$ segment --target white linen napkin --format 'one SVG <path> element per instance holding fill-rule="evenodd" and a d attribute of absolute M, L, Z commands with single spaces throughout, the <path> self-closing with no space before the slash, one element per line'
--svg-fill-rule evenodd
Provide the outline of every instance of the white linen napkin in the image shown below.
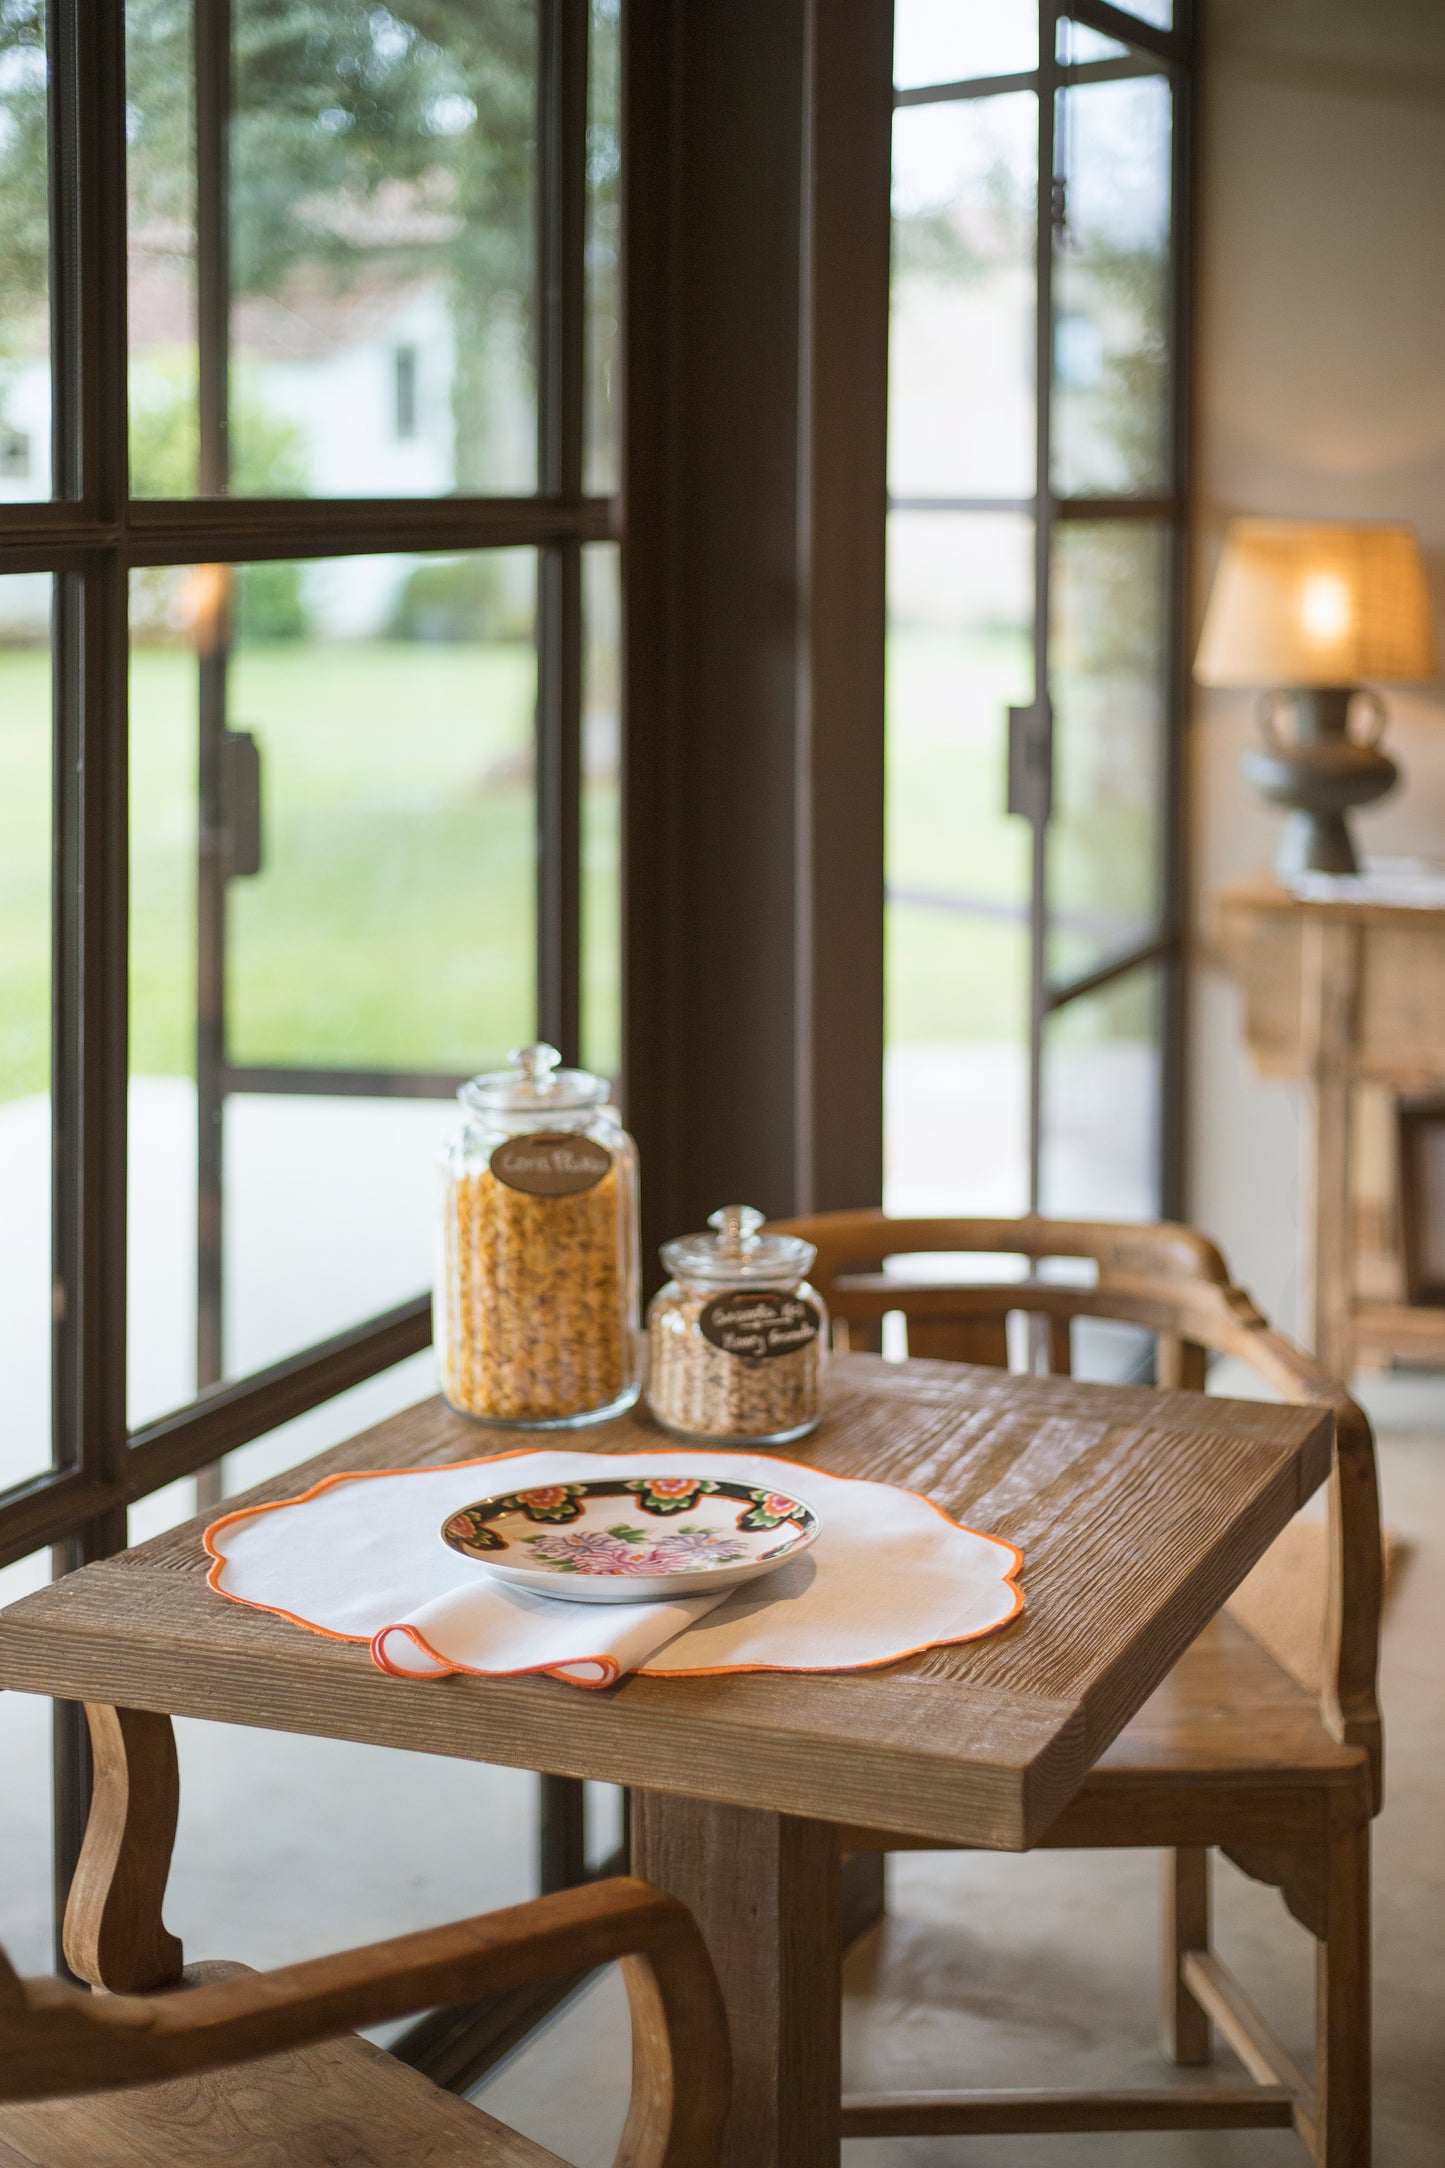
<path fill-rule="evenodd" d="M 406 1620 L 382 1628 L 370 1641 L 378 1667 L 398 1675 L 420 1678 L 445 1676 L 458 1670 L 486 1673 L 544 1671 L 583 1686 L 605 1686 L 640 1666 L 705 1614 L 722 1603 L 729 1590 L 681 1600 L 590 1606 L 495 1583 L 454 1589 L 415 1610 Z M 593 1654 L 577 1654 L 579 1641 L 595 1643 Z"/>
<path fill-rule="evenodd" d="M 771 1455 L 680 1446 L 612 1456 L 543 1447 L 448 1467 L 331 1477 L 302 1498 L 227 1515 L 207 1531 L 212 1585 L 231 1599 L 276 1612 L 320 1633 L 368 1643 L 380 1669 L 411 1678 L 545 1672 L 582 1686 L 601 1687 L 634 1670 L 653 1675 L 760 1669 L 827 1671 L 873 1667 L 932 1646 L 975 1637 L 1008 1622 L 1023 1604 L 1016 1577 L 1023 1560 L 1011 1543 L 958 1526 L 924 1497 L 892 1486 L 845 1478 Z M 808 1501 L 819 1515 L 822 1532 L 809 1551 L 760 1581 L 717 1595 L 659 1603 L 589 1605 L 510 1588 L 443 1544 L 439 1529 L 451 1513 L 489 1492 L 640 1472 L 698 1474 L 783 1491 Z"/>

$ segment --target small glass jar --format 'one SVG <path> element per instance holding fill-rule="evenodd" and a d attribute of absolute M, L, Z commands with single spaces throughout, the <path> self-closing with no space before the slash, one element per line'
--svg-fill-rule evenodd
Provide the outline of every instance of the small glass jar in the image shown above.
<path fill-rule="evenodd" d="M 809 1434 L 818 1424 L 829 1320 L 822 1300 L 804 1278 L 816 1255 L 814 1246 L 796 1237 L 762 1232 L 763 1215 L 749 1206 L 728 1206 L 713 1214 L 708 1224 L 718 1232 L 684 1237 L 663 1244 L 660 1255 L 671 1276 L 648 1309 L 648 1405 L 659 1424 L 676 1435 L 724 1444 L 788 1443 Z"/>
<path fill-rule="evenodd" d="M 458 1095 L 468 1119 L 444 1155 L 442 1224 L 434 1305 L 434 1329 L 443 1395 L 455 1411 L 488 1423 L 547 1430 L 601 1421 L 631 1406 L 639 1392 L 637 1157 L 601 1077 L 561 1067 L 556 1049 L 535 1044 L 515 1051 L 510 1069 L 477 1076 Z"/>

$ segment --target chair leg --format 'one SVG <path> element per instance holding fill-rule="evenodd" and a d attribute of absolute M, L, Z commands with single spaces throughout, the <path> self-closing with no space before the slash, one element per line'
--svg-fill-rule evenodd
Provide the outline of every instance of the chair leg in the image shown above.
<path fill-rule="evenodd" d="M 1315 2138 L 1315 2157 L 1321 2168 L 1369 2168 L 1371 2153 L 1371 1975 L 1369 1830 L 1367 1824 L 1336 1837 L 1328 1848 L 1326 1864 L 1324 1935 L 1317 1946 Z"/>
<path fill-rule="evenodd" d="M 85 1705 L 93 1754 L 94 1784 L 86 1832 L 65 1915 L 63 1950 L 77 1977 L 114 1993 L 140 1993 L 172 1985 L 182 1975 L 182 1945 L 163 1925 L 162 1908 L 178 1817 L 180 1777 L 170 1716 L 100 1704 Z"/>
<path fill-rule="evenodd" d="M 1161 2040 L 1164 2053 L 1177 2064 L 1196 2066 L 1212 2061 L 1211 2027 L 1207 2013 L 1183 1983 L 1182 1964 L 1186 1951 L 1207 1952 L 1209 1947 L 1210 1903 L 1210 1856 L 1205 1848 L 1178 1848 L 1163 1854 L 1163 1939 Z"/>

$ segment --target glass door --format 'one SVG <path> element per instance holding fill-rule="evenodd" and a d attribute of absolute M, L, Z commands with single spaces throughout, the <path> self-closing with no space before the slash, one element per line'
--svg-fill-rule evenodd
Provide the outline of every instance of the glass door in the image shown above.
<path fill-rule="evenodd" d="M 934 0 L 897 0 L 890 427 L 887 1199 L 890 1209 L 1146 1219 L 1177 1208 L 1177 840 L 1183 369 L 1183 190 L 1189 39 L 1166 5 L 1120 9 L 1014 0 L 982 14 Z"/>
<path fill-rule="evenodd" d="M 0 870 L 8 977 L 0 1017 L 0 1132 L 11 1415 L 0 1451 L 0 1567 L 6 1596 L 116 1551 L 179 1516 L 233 1450 L 295 1458 L 297 1417 L 355 1426 L 354 1387 L 409 1397 L 406 1364 L 430 1344 L 431 1158 L 455 1078 L 540 1033 L 573 1059 L 616 1061 L 619 971 L 617 365 L 620 352 L 618 0 L 307 0 L 19 0 L 0 9 L 0 173 L 11 204 L 0 268 Z M 49 1792 L 60 1910 L 85 1824 L 88 1760 L 79 1705 L 56 1703 L 54 1777 L 16 1696 L 0 1696 L 0 1755 L 21 1774 L 11 1834 L 38 1857 Z M 576 1793 L 544 1780 L 544 1880 L 576 1867 Z M 48 1877 L 25 1866 L 34 1966 Z"/>
<path fill-rule="evenodd" d="M 409 1304 L 430 1279 L 434 1164 L 460 1081 L 542 1030 L 575 1059 L 584 1041 L 612 1048 L 616 944 L 592 865 L 615 817 L 616 743 L 593 748 L 593 660 L 615 606 L 616 564 L 603 499 L 616 482 L 610 380 L 616 329 L 617 0 L 499 0 L 489 9 L 314 10 L 303 37 L 262 0 L 214 0 L 193 9 L 132 0 L 125 13 L 128 140 L 130 483 L 134 498 L 226 504 L 232 556 L 140 565 L 130 575 L 131 820 L 130 1185 L 135 1206 L 128 1409 L 131 1428 Z M 569 506 L 540 540 L 515 508 L 537 501 Z M 431 547 L 406 547 L 418 505 L 442 518 Z M 203 1495 L 218 1494 L 220 1466 L 201 1471 Z"/>

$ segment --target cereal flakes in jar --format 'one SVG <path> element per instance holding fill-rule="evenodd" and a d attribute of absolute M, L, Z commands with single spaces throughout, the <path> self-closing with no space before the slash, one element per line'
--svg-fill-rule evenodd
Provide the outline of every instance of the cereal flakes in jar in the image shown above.
<path fill-rule="evenodd" d="M 468 1117 L 444 1160 L 442 1225 L 435 1295 L 435 1336 L 443 1395 L 456 1411 L 486 1422 L 532 1428 L 559 1428 L 600 1421 L 631 1406 L 639 1392 L 637 1159 L 634 1145 L 609 1104 L 607 1081 L 582 1070 L 560 1069 L 556 1049 L 538 1044 L 517 1050 L 512 1068 L 472 1078 L 459 1095 Z"/>

